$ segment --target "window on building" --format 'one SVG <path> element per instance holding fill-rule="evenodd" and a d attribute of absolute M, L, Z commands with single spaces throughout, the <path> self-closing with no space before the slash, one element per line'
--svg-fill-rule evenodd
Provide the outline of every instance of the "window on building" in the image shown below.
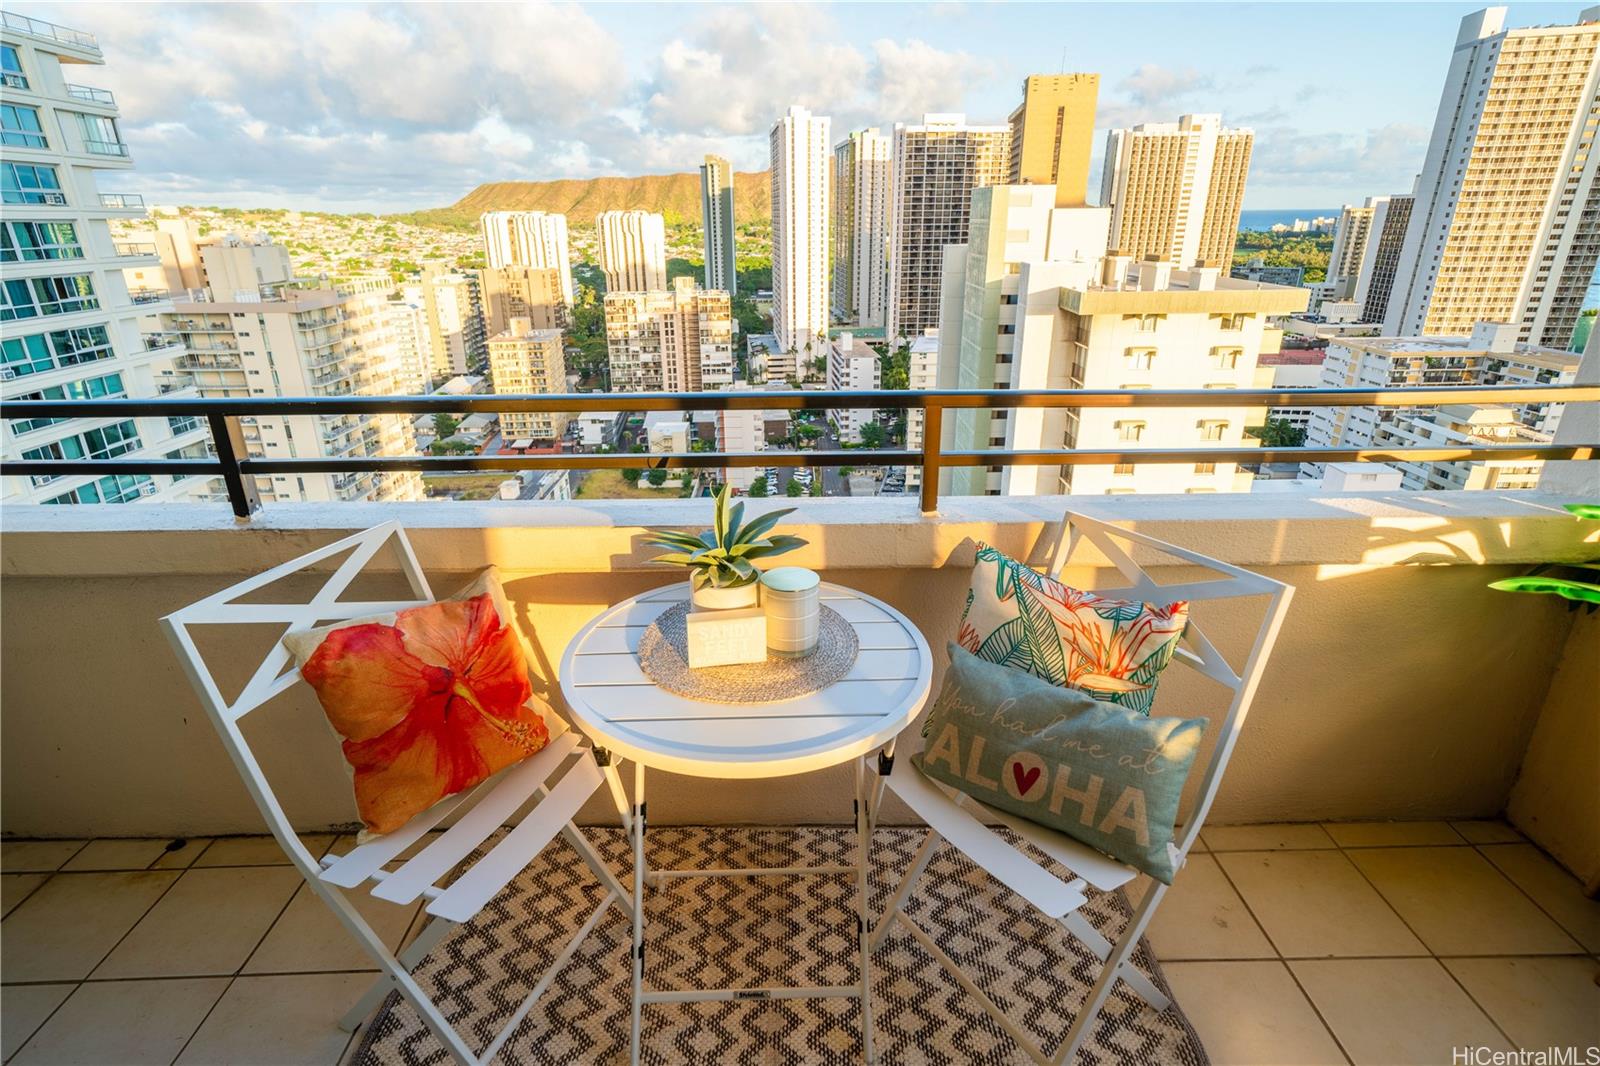
<path fill-rule="evenodd" d="M 13 222 L 0 223 L 0 262 L 34 261 L 83 258 L 84 252 L 78 241 L 74 225 L 67 222 Z"/>
<path fill-rule="evenodd" d="M 74 113 L 84 144 L 85 150 L 93 154 L 123 156 L 128 154 L 127 146 L 123 143 L 116 120 L 110 117 Z"/>
<path fill-rule="evenodd" d="M 23 458 L 29 460 L 68 460 L 113 458 L 141 447 L 135 422 L 130 420 L 88 430 L 76 435 L 23 451 Z M 43 485 L 55 480 L 58 475 L 35 475 L 32 480 L 35 485 Z"/>
<path fill-rule="evenodd" d="M 1146 427 L 1146 422 L 1141 420 L 1123 420 L 1115 423 L 1118 434 L 1118 439 L 1122 441 L 1138 441 L 1142 439 L 1142 435 Z"/>
<path fill-rule="evenodd" d="M 1244 329 L 1246 324 L 1254 316 L 1243 313 L 1226 313 L 1213 316 L 1217 321 L 1220 329 L 1226 331 L 1239 331 Z"/>
<path fill-rule="evenodd" d="M 110 374 L 47 388 L 14 397 L 23 400 L 86 400 L 121 397 L 127 394 L 120 374 Z M 14 434 L 23 434 L 67 420 L 62 418 L 43 417 L 12 421 L 11 426 Z"/>
<path fill-rule="evenodd" d="M 1129 369 L 1142 370 L 1152 370 L 1157 353 L 1156 349 L 1150 348 L 1128 348 L 1125 353 L 1125 360 Z"/>
<path fill-rule="evenodd" d="M 1212 462 L 1201 462 L 1194 464 L 1194 473 L 1197 475 L 1213 475 L 1216 471 L 1216 464 Z"/>
<path fill-rule="evenodd" d="M 77 312 L 98 308 L 99 302 L 94 293 L 92 279 L 89 275 L 72 275 L 68 276 L 6 280 L 0 291 L 5 295 L 0 304 L 0 322 Z"/>
<path fill-rule="evenodd" d="M 48 147 L 42 128 L 37 109 L 19 105 L 5 104 L 0 106 L 0 145 L 15 147 L 40 148 Z"/>
<path fill-rule="evenodd" d="M 1204 441 L 1221 441 L 1228 426 L 1227 420 L 1202 420 L 1197 424 L 1200 434 L 1200 439 Z"/>
<path fill-rule="evenodd" d="M 1212 349 L 1211 357 L 1213 366 L 1223 369 L 1236 370 L 1243 355 L 1242 348 L 1218 347 Z"/>
<path fill-rule="evenodd" d="M 1114 476 L 1123 477 L 1130 477 L 1134 475 L 1135 471 L 1135 464 L 1129 463 L 1114 464 L 1112 472 Z"/>
<path fill-rule="evenodd" d="M 10 45 L 0 45 L 0 74 L 3 74 L 3 83 L 5 87 L 25 90 L 29 88 L 28 80 L 24 74 L 17 49 Z"/>
<path fill-rule="evenodd" d="M 104 326 L 89 326 L 80 328 L 6 339 L 0 342 L 0 381 L 63 367 L 89 363 L 113 357 L 114 353 L 107 331 Z"/>
<path fill-rule="evenodd" d="M 120 503 L 129 502 L 143 496 L 155 495 L 157 490 L 153 479 L 146 475 L 112 475 L 84 485 L 67 493 L 41 502 L 55 505 L 85 503 Z"/>

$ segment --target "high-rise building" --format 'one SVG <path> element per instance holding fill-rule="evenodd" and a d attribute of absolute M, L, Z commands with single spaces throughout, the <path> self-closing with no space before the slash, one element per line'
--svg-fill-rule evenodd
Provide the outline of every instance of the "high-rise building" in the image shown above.
<path fill-rule="evenodd" d="M 897 124 L 894 129 L 889 302 L 886 333 L 891 342 L 917 336 L 940 325 L 939 309 L 944 247 L 965 243 L 973 189 L 1003 183 L 1010 165 L 1010 126 L 969 125 L 962 114 L 928 114 L 920 125 Z"/>
<path fill-rule="evenodd" d="M 528 318 L 516 317 L 511 320 L 507 329 L 489 338 L 488 345 L 491 375 L 495 392 L 503 394 L 557 394 L 566 392 L 566 375 L 563 335 L 560 329 L 536 329 Z M 563 439 L 572 416 L 567 412 L 501 412 L 499 417 L 501 438 L 510 444 L 528 439 L 536 445 L 555 446 Z"/>
<path fill-rule="evenodd" d="M 540 211 L 496 211 L 484 214 L 480 220 L 486 252 L 486 264 L 490 269 L 513 266 L 556 269 L 560 272 L 561 290 L 564 301 L 570 306 L 575 299 L 570 263 L 567 221 L 565 215 Z"/>
<path fill-rule="evenodd" d="M 1413 197 L 1397 195 L 1372 199 L 1374 212 L 1355 288 L 1351 298 L 1360 308 L 1359 320 L 1365 323 L 1382 323 L 1385 318 L 1412 209 Z"/>
<path fill-rule="evenodd" d="M 704 250 L 704 287 L 708 290 L 727 292 L 731 297 L 737 292 L 737 263 L 734 209 L 734 170 L 726 158 L 708 154 L 700 167 Z"/>
<path fill-rule="evenodd" d="M 1379 201 L 1386 198 L 1369 197 L 1363 205 L 1357 206 L 1347 204 L 1342 207 L 1336 227 L 1325 278 L 1325 299 L 1339 301 L 1352 299 L 1358 285 L 1361 268 L 1371 236 L 1375 232 L 1373 227 Z"/>
<path fill-rule="evenodd" d="M 430 336 L 429 350 L 433 361 L 431 370 L 432 376 L 445 377 L 480 372 L 486 363 L 485 326 L 480 288 L 477 276 L 470 272 L 459 272 L 440 262 L 423 263 L 421 282 L 404 290 L 407 299 L 420 298 L 424 308 Z"/>
<path fill-rule="evenodd" d="M 1007 184 L 1046 184 L 1056 186 L 1056 207 L 1084 206 L 1086 202 L 1099 79 L 1098 74 L 1076 73 L 1056 75 L 1030 75 L 1024 80 L 1022 101 L 1010 116 L 1010 156 Z"/>
<path fill-rule="evenodd" d="M 871 391 L 881 387 L 881 364 L 877 352 L 865 343 L 858 343 L 850 332 L 842 332 L 830 343 L 827 356 L 827 385 L 831 391 Z M 862 429 L 878 417 L 875 409 L 851 408 L 838 408 L 830 412 L 842 440 L 860 442 Z"/>
<path fill-rule="evenodd" d="M 260 270 L 261 284 L 253 290 L 197 290 L 158 316 L 162 331 L 180 338 L 186 350 L 166 380 L 171 388 L 192 388 L 205 397 L 284 396 L 336 397 L 401 395 L 408 392 L 388 310 L 388 277 L 353 278 L 338 282 L 296 280 L 284 249 L 271 243 L 233 239 L 198 246 L 198 256 L 208 277 L 238 279 L 240 269 Z M 259 458 L 363 458 L 416 454 L 416 443 L 409 421 L 400 415 L 264 415 L 240 418 L 249 456 Z M 265 501 L 421 500 L 422 482 L 415 472 L 368 472 L 318 475 L 260 475 L 255 480 Z"/>
<path fill-rule="evenodd" d="M 888 222 L 891 169 L 891 140 L 875 128 L 853 131 L 833 149 L 831 304 L 834 321 L 866 327 L 884 326 L 887 309 Z"/>
<path fill-rule="evenodd" d="M 1167 263 L 1103 255 L 1110 213 L 1106 208 L 1055 208 L 1053 189 L 1037 186 L 1002 186 L 974 191 L 968 244 L 950 250 L 940 333 L 939 387 L 1002 389 L 1242 388 L 1252 385 L 1259 353 L 1277 349 L 1280 334 L 1268 320 L 1305 309 L 1308 291 L 1230 279 L 1211 267 L 1177 270 Z M 959 410 L 947 413 L 944 442 L 958 451 L 1000 448 L 1023 450 L 1240 447 L 1244 428 L 1261 414 L 1245 408 Z M 1023 495 L 1230 491 L 1249 485 L 1234 463 L 966 468 L 943 471 L 944 486 L 954 493 Z"/>
<path fill-rule="evenodd" d="M 561 291 L 561 272 L 555 267 L 540 268 L 514 266 L 486 269 L 480 272 L 486 335 L 492 336 L 507 330 L 513 317 L 529 319 L 532 329 L 564 329 L 569 323 L 568 307 Z"/>
<path fill-rule="evenodd" d="M 107 91 L 74 84 L 105 61 L 96 39 L 90 33 L 7 15 L 0 33 L 4 59 L 4 148 L 0 158 L 4 210 L 0 222 L 0 353 L 0 399 L 144 398 L 157 397 L 162 374 L 182 352 L 179 337 L 141 333 L 141 317 L 172 309 L 165 288 L 131 292 L 122 269 L 159 266 L 154 243 L 114 243 L 107 220 L 144 215 L 140 197 L 97 190 L 98 174 L 131 170 L 128 147 L 120 136 L 117 107 Z M 122 418 L 12 420 L 4 431 L 6 457 L 20 459 L 151 458 L 205 458 L 209 439 L 203 421 L 194 418 L 132 417 Z M 202 481 L 147 475 L 5 476 L 3 494 L 6 504 L 159 501 L 187 497 Z"/>
<path fill-rule="evenodd" d="M 1517 342 L 1518 328 L 1514 323 L 1477 323 L 1468 337 L 1331 337 L 1322 366 L 1321 386 L 1378 389 L 1413 387 L 1433 388 L 1565 384 L 1574 382 L 1581 357 L 1569 351 Z M 1313 409 L 1306 435 L 1309 447 L 1373 447 L 1381 427 L 1404 415 L 1428 414 L 1427 408 L 1351 406 Z M 1564 404 L 1530 403 L 1516 408 L 1519 425 L 1553 435 L 1559 426 Z M 1319 464 L 1302 464 L 1303 477 L 1320 477 Z"/>
<path fill-rule="evenodd" d="M 1506 7 L 1491 7 L 1462 18 L 1453 49 L 1437 116 L 1415 192 L 1416 197 L 1382 331 L 1389 335 L 1465 336 L 1481 321 L 1512 322 L 1523 341 L 1565 349 L 1600 255 L 1600 145 L 1600 6 L 1586 9 L 1577 24 L 1505 30 Z"/>
<path fill-rule="evenodd" d="M 390 299 L 382 309 L 386 322 L 386 328 L 395 347 L 396 359 L 396 387 L 400 393 L 408 395 L 423 395 L 429 391 L 432 375 L 431 333 L 424 304 L 419 300 L 407 299 L 403 296 L 399 299 Z"/>
<path fill-rule="evenodd" d="M 781 348 L 798 353 L 802 377 L 827 340 L 829 279 L 828 275 L 830 119 L 795 105 L 771 128 L 770 137 L 774 332 Z"/>
<path fill-rule="evenodd" d="M 1501 445 L 1546 446 L 1552 442 L 1552 434 L 1522 424 L 1515 408 L 1504 405 L 1451 404 L 1430 411 L 1410 409 L 1376 425 L 1371 446 L 1379 449 L 1477 447 Z M 1408 491 L 1467 489 L 1529 490 L 1538 488 L 1544 464 L 1542 459 L 1508 458 L 1418 461 L 1401 458 L 1390 463 L 1402 474 L 1402 487 Z"/>
<path fill-rule="evenodd" d="M 731 300 L 727 293 L 696 289 L 693 278 L 678 277 L 670 291 L 607 293 L 603 304 L 612 390 L 620 392 L 688 392 L 724 388 L 733 383 L 732 325 Z"/>
<path fill-rule="evenodd" d="M 1232 261 L 1254 135 L 1249 128 L 1225 128 L 1217 114 L 1184 115 L 1175 123 L 1150 123 L 1108 131 L 1100 203 L 1111 208 L 1110 251 L 1139 260 L 1152 255 L 1179 268 L 1201 264 L 1225 269 Z"/>
<path fill-rule="evenodd" d="M 909 346 L 908 389 L 914 392 L 926 391 L 938 387 L 938 379 L 940 348 L 938 329 L 930 329 L 920 336 L 911 339 Z M 910 452 L 922 449 L 925 433 L 925 412 L 920 409 L 911 409 L 906 411 L 906 447 Z M 915 491 L 922 482 L 922 469 L 918 464 L 906 468 L 905 484 L 908 491 Z"/>
<path fill-rule="evenodd" d="M 664 218 L 661 214 L 634 210 L 601 212 L 596 219 L 600 266 L 605 273 L 608 292 L 637 292 L 660 291 L 666 288 L 666 255 Z"/>

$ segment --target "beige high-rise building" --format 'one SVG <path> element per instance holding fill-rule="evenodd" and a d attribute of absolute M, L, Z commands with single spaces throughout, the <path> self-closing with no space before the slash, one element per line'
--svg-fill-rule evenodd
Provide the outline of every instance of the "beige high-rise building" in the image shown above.
<path fill-rule="evenodd" d="M 803 377 L 812 360 L 822 355 L 829 315 L 829 203 L 830 119 L 795 105 L 772 127 L 769 138 L 771 170 L 773 328 L 781 349 L 796 351 Z"/>
<path fill-rule="evenodd" d="M 1576 24 L 1505 30 L 1506 7 L 1490 7 L 1461 19 L 1383 327 L 1388 335 L 1464 336 L 1480 321 L 1511 322 L 1524 342 L 1567 348 L 1600 252 L 1600 150 L 1600 6 L 1584 10 Z"/>
<path fill-rule="evenodd" d="M 507 331 L 513 318 L 529 319 L 532 329 L 564 329 L 569 323 L 568 307 L 562 295 L 560 270 L 552 267 L 542 268 L 512 266 L 481 270 L 483 308 L 486 334 L 492 336 Z"/>
<path fill-rule="evenodd" d="M 382 309 L 386 322 L 386 328 L 395 347 L 397 364 L 396 373 L 396 391 L 406 395 L 422 395 L 428 393 L 432 375 L 431 337 L 425 308 L 420 300 L 402 298 L 398 300 L 390 299 Z"/>
<path fill-rule="evenodd" d="M 1010 163 L 1010 126 L 970 125 L 962 114 L 929 114 L 917 125 L 897 124 L 894 130 L 889 301 L 886 334 L 891 340 L 915 337 L 939 325 L 939 306 L 944 247 L 966 242 L 972 190 L 1005 182 Z"/>
<path fill-rule="evenodd" d="M 697 289 L 693 278 L 678 277 L 669 291 L 607 293 L 603 304 L 612 391 L 623 392 L 689 392 L 725 388 L 733 383 L 732 319 L 731 300 L 727 293 Z"/>
<path fill-rule="evenodd" d="M 707 154 L 700 168 L 701 180 L 704 269 L 704 286 L 707 290 L 722 291 L 734 296 L 737 286 L 737 262 L 734 208 L 734 171 L 729 161 L 722 157 Z"/>
<path fill-rule="evenodd" d="M 407 298 L 421 297 L 430 335 L 431 373 L 439 378 L 481 372 L 486 360 L 485 329 L 479 282 L 475 274 L 455 271 L 443 262 L 423 263 L 421 283 L 404 289 Z"/>
<path fill-rule="evenodd" d="M 563 335 L 559 329 L 537 329 L 527 317 L 513 317 L 506 330 L 488 338 L 488 346 L 491 374 L 495 392 L 499 394 L 559 394 L 566 391 L 566 374 Z M 550 445 L 558 443 L 565 435 L 572 416 L 562 412 L 501 412 L 499 419 L 502 439 L 509 443 L 525 440 Z"/>
<path fill-rule="evenodd" d="M 1374 210 L 1356 283 L 1351 299 L 1360 307 L 1359 321 L 1366 323 L 1382 323 L 1385 319 L 1406 235 L 1414 197 L 1397 195 L 1371 199 Z"/>
<path fill-rule="evenodd" d="M 1379 202 L 1383 198 L 1369 197 L 1362 206 L 1346 205 L 1342 207 L 1336 227 L 1325 279 L 1325 299 L 1340 301 L 1353 299 L 1359 282 L 1361 269 L 1373 230 Z"/>
<path fill-rule="evenodd" d="M 1099 74 L 1075 73 L 1055 75 L 1030 75 L 1024 80 L 1022 101 L 1010 116 L 1010 155 L 1007 184 L 1047 184 L 1056 186 L 1056 206 L 1069 207 L 1086 205 L 1099 79 Z"/>
<path fill-rule="evenodd" d="M 484 214 L 480 220 L 486 255 L 486 266 L 492 269 L 513 266 L 557 269 L 560 273 L 562 297 L 567 304 L 572 304 L 575 292 L 571 274 L 567 220 L 565 215 L 540 211 L 497 211 Z"/>
<path fill-rule="evenodd" d="M 1224 128 L 1219 114 L 1184 115 L 1175 123 L 1148 123 L 1109 131 L 1102 177 L 1101 205 L 1111 207 L 1110 251 L 1140 260 L 1150 256 L 1183 268 L 1201 264 L 1226 270 L 1232 261 L 1253 141 L 1253 131 L 1247 128 Z"/>
<path fill-rule="evenodd" d="M 868 327 L 884 325 L 887 313 L 889 204 L 891 193 L 891 139 L 873 128 L 852 132 L 833 149 L 831 304 L 834 321 Z"/>
<path fill-rule="evenodd" d="M 601 212 L 596 219 L 600 266 L 605 273 L 608 292 L 640 292 L 664 290 L 666 286 L 666 258 L 664 218 L 660 214 L 634 210 Z"/>

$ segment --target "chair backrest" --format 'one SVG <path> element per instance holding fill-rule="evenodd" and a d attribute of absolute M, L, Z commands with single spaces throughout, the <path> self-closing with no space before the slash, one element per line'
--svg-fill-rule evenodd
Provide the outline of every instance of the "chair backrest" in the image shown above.
<path fill-rule="evenodd" d="M 276 640 L 235 699 L 228 700 L 190 632 L 192 627 L 238 625 L 283 625 L 281 634 L 337 621 L 393 612 L 433 601 L 432 593 L 403 529 L 393 521 L 342 539 L 252 577 L 164 617 L 160 623 L 252 797 L 280 845 L 307 877 L 314 876 L 319 864 L 300 841 L 239 725 L 245 716 L 297 684 L 301 679 L 282 643 Z M 395 601 L 347 601 L 340 598 L 382 548 L 392 540 L 413 598 Z M 306 602 L 238 603 L 240 598 L 349 552 Z"/>
<path fill-rule="evenodd" d="M 1232 691 L 1231 700 L 1199 782 L 1196 802 L 1186 821 L 1178 846 L 1185 855 L 1194 842 L 1214 800 L 1293 595 L 1293 586 L 1148 536 L 1068 511 L 1056 528 L 1049 565 L 1049 575 L 1058 579 L 1080 548 L 1089 543 L 1108 559 L 1129 583 L 1126 587 L 1093 590 L 1100 595 L 1156 603 L 1186 600 L 1193 603 L 1219 599 L 1267 596 L 1266 608 L 1247 655 L 1236 670 L 1192 617 L 1173 659 Z M 1216 579 L 1162 585 L 1155 582 L 1124 545 L 1137 545 L 1221 575 Z"/>

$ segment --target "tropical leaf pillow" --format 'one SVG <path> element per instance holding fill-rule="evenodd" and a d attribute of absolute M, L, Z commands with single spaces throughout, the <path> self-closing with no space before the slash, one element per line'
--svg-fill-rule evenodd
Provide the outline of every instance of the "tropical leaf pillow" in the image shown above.
<path fill-rule="evenodd" d="M 1182 600 L 1165 606 L 1106 598 L 1062 584 L 1013 559 L 989 545 L 980 543 L 956 642 L 981 659 L 1023 670 L 1054 684 L 1081 689 L 1102 700 L 1149 714 L 1160 673 L 1170 663 L 1188 621 L 1188 603 Z"/>

